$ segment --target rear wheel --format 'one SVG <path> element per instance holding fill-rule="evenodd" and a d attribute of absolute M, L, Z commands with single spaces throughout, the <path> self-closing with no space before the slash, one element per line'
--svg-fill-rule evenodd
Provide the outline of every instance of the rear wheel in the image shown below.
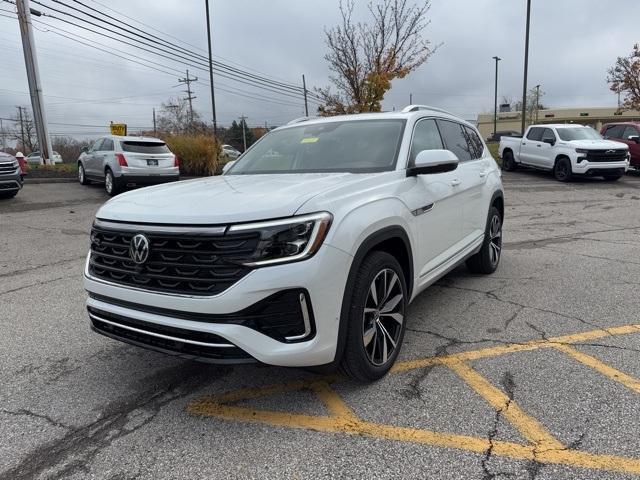
<path fill-rule="evenodd" d="M 105 174 L 105 189 L 106 193 L 110 196 L 114 196 L 118 194 L 120 190 L 120 186 L 110 169 L 106 169 Z"/>
<path fill-rule="evenodd" d="M 503 154 L 502 165 L 502 169 L 506 171 L 515 171 L 517 168 L 517 162 L 516 164 L 512 151 L 508 151 Z"/>
<path fill-rule="evenodd" d="M 565 182 L 569 182 L 572 178 L 572 172 L 571 163 L 568 158 L 562 158 L 557 161 L 553 170 L 554 176 L 558 181 Z"/>
<path fill-rule="evenodd" d="M 91 182 L 87 179 L 84 167 L 83 167 L 82 163 L 78 163 L 78 179 L 80 184 L 85 185 L 89 185 Z"/>
<path fill-rule="evenodd" d="M 348 317 L 342 320 L 347 322 L 347 336 L 345 349 L 340 365 L 345 374 L 358 381 L 374 381 L 384 376 L 393 365 L 399 353 L 405 330 L 405 311 L 408 300 L 406 284 L 401 266 L 393 256 L 385 252 L 375 251 L 365 258 L 356 274 L 353 290 L 344 294 L 351 296 Z"/>
<path fill-rule="evenodd" d="M 490 274 L 495 272 L 499 264 L 502 246 L 502 228 L 503 222 L 499 210 L 493 205 L 489 211 L 485 233 L 485 237 L 480 251 L 471 257 L 466 262 L 466 266 L 472 273 L 485 274 Z"/>

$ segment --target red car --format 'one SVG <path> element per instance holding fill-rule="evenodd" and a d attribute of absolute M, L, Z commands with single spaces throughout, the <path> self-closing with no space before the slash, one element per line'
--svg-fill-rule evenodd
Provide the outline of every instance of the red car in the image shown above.
<path fill-rule="evenodd" d="M 604 138 L 625 143 L 629 146 L 630 156 L 630 166 L 636 170 L 640 170 L 640 122 L 624 122 L 622 123 L 614 123 L 606 124 L 601 128 L 601 133 Z"/>

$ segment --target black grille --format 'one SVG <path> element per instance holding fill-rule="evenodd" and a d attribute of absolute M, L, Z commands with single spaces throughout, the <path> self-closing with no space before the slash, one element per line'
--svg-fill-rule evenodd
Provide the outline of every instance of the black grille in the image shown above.
<path fill-rule="evenodd" d="M 9 183 L 0 183 L 0 190 L 15 190 L 19 188 L 20 188 L 18 183 L 16 182 L 13 182 Z"/>
<path fill-rule="evenodd" d="M 194 295 L 215 295 L 227 289 L 247 274 L 251 269 L 241 265 L 237 260 L 249 257 L 256 249 L 259 239 L 259 233 L 209 235 L 160 233 L 144 232 L 143 228 L 138 232 L 113 230 L 93 226 L 91 237 L 91 257 L 88 271 L 92 276 L 115 283 L 161 292 Z M 149 256 L 144 264 L 138 265 L 132 261 L 129 255 L 129 248 L 132 237 L 138 233 L 144 233 L 150 241 Z"/>
<path fill-rule="evenodd" d="M 185 356 L 216 360 L 241 361 L 252 360 L 251 356 L 239 348 L 217 335 L 204 332 L 198 332 L 149 323 L 94 309 L 88 308 L 91 315 L 92 328 L 98 332 L 110 337 L 129 343 L 160 351 L 174 353 Z M 219 346 L 199 345 L 187 342 L 186 340 L 215 344 L 223 344 L 232 346 Z M 160 337 L 152 334 L 154 333 L 177 338 L 174 340 Z M 132 327 L 145 332 L 131 330 L 124 327 Z"/>
<path fill-rule="evenodd" d="M 628 154 L 628 150 L 624 149 L 610 149 L 606 150 L 589 150 L 587 156 L 587 160 L 591 162 L 616 162 L 625 161 Z"/>
<path fill-rule="evenodd" d="M 16 172 L 17 168 L 14 163 L 0 163 L 0 175 L 8 174 L 12 174 Z"/>

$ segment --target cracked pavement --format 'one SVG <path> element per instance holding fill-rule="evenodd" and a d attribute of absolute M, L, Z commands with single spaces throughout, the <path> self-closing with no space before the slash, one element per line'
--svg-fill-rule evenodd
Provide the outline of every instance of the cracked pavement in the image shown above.
<path fill-rule="evenodd" d="M 101 188 L 67 184 L 30 184 L 13 200 L 0 203 L 0 479 L 58 479 L 329 478 L 536 479 L 636 479 L 632 474 L 545 462 L 543 449 L 536 447 L 530 460 L 497 455 L 498 442 L 529 443 L 506 417 L 512 402 L 541 424 L 568 449 L 640 459 L 640 394 L 551 347 L 470 361 L 469 365 L 505 395 L 504 408 L 494 408 L 447 367 L 435 364 L 391 375 L 371 386 L 341 381 L 333 387 L 358 418 L 371 422 L 482 438 L 488 447 L 475 451 L 372 437 L 191 415 L 186 407 L 203 396 L 315 377 L 306 371 L 257 365 L 215 366 L 177 359 L 115 342 L 91 333 L 85 313 L 82 274 L 92 216 L 106 198 Z M 628 175 L 615 184 L 590 179 L 563 185 L 536 171 L 505 174 L 506 215 L 503 258 L 499 270 L 489 278 L 471 275 L 459 267 L 419 296 L 409 309 L 407 331 L 400 361 L 414 360 L 589 331 L 602 331 L 602 337 L 570 344 L 575 348 L 634 378 L 640 378 L 640 334 L 608 335 L 611 328 L 639 323 L 640 299 L 635 290 L 640 283 L 640 176 Z M 243 402 L 247 407 L 324 416 L 327 409 L 309 392 L 295 391 Z"/>

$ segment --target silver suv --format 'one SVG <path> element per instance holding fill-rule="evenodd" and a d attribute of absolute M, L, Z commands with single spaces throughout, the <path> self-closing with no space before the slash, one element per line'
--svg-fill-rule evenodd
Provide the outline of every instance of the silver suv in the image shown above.
<path fill-rule="evenodd" d="M 78 160 L 78 179 L 81 184 L 86 185 L 92 182 L 104 183 L 107 194 L 113 196 L 117 194 L 128 185 L 149 185 L 179 180 L 179 158 L 171 152 L 165 142 L 159 139 L 148 137 L 116 136 L 109 136 L 98 139 L 89 149 L 83 149 L 83 153 Z"/>

